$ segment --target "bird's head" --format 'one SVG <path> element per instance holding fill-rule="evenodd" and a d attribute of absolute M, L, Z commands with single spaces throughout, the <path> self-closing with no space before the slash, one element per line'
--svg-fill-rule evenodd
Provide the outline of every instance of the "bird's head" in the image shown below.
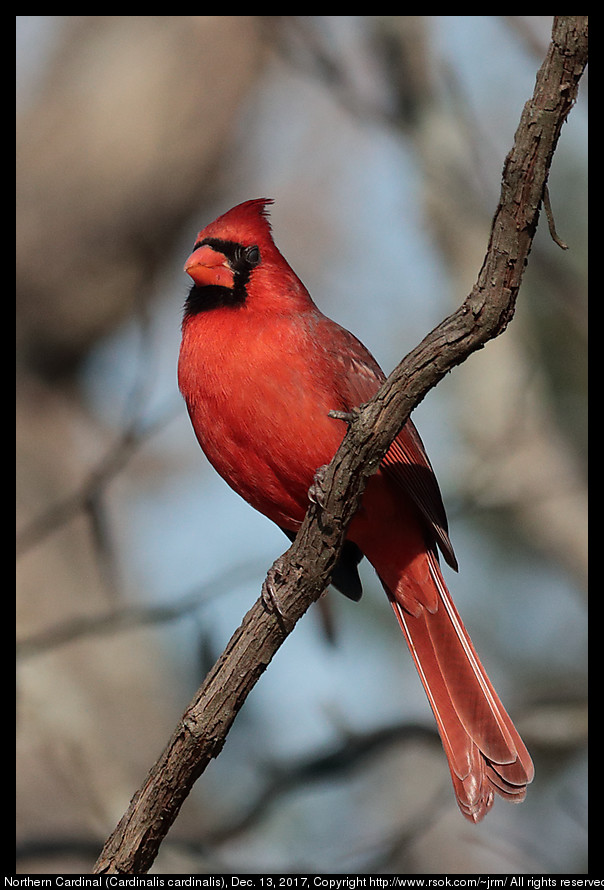
<path fill-rule="evenodd" d="M 272 236 L 267 207 L 272 203 L 272 199 L 263 198 L 250 200 L 238 205 L 219 217 L 199 232 L 192 252 L 183 269 L 194 280 L 185 305 L 185 317 L 219 307 L 237 307 L 250 303 L 273 303 L 275 298 L 287 297 L 289 291 L 296 292 L 302 290 L 307 300 L 306 291 L 275 246 Z"/>

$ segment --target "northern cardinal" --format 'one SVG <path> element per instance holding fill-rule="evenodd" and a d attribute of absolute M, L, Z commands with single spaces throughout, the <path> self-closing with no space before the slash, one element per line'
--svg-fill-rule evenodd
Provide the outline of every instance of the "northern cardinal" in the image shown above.
<path fill-rule="evenodd" d="M 178 378 L 197 439 L 212 465 L 234 490 L 293 539 L 308 509 L 308 493 L 318 468 L 330 462 L 346 432 L 345 420 L 330 417 L 330 410 L 346 412 L 372 398 L 385 376 L 372 355 L 352 334 L 322 314 L 273 241 L 267 207 L 270 199 L 255 199 L 234 207 L 200 232 L 184 268 L 194 282 L 185 301 Z M 472 822 L 480 821 L 493 804 L 494 792 L 515 803 L 523 800 L 534 773 L 531 758 L 489 680 L 448 591 L 439 566 L 437 547 L 450 567 L 457 568 L 438 483 L 415 426 L 408 419 L 365 489 L 360 509 L 351 522 L 333 584 L 355 601 L 362 595 L 357 566 L 363 555 L 373 564 L 398 619 L 436 719 L 461 813 Z"/>

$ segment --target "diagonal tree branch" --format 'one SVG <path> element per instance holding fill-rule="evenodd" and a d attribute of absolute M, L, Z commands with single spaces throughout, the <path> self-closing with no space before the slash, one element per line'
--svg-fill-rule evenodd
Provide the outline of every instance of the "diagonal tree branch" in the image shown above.
<path fill-rule="evenodd" d="M 347 525 L 357 509 L 368 477 L 374 472 L 400 428 L 425 395 L 450 370 L 504 331 L 514 314 L 516 299 L 538 222 L 540 208 L 560 130 L 576 98 L 579 82 L 587 61 L 587 16 L 558 16 L 554 18 L 551 42 L 537 77 L 533 96 L 525 105 L 512 148 L 504 164 L 500 200 L 495 213 L 485 259 L 476 284 L 462 305 L 439 325 L 400 363 L 371 401 L 352 415 L 346 437 L 330 465 L 319 473 L 313 487 L 309 511 L 293 545 L 270 569 L 257 602 L 251 608 L 184 714 L 168 744 L 105 845 L 93 873 L 144 874 L 151 865 L 186 796 L 211 759 L 220 753 L 230 728 L 245 699 L 292 628 L 328 584 L 345 537 Z"/>

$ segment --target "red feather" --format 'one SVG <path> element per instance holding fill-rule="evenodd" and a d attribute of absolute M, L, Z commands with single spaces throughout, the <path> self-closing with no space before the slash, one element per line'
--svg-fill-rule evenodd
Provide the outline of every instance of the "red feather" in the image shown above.
<path fill-rule="evenodd" d="M 317 468 L 330 462 L 344 435 L 345 423 L 328 415 L 331 410 L 347 411 L 371 399 L 385 376 L 371 354 L 353 335 L 323 315 L 273 242 L 265 198 L 236 206 L 201 231 L 185 267 L 194 283 L 185 306 L 178 380 L 198 439 L 210 462 L 236 492 L 290 534 L 298 529 L 308 508 L 308 492 Z M 512 801 L 522 800 L 534 773 L 531 758 L 485 673 L 446 586 L 438 564 L 437 546 L 451 567 L 457 568 L 438 484 L 415 425 L 409 420 L 392 444 L 378 472 L 369 480 L 360 509 L 349 526 L 348 538 L 375 567 L 400 624 L 436 718 L 461 812 L 472 821 L 479 821 L 491 807 L 495 792 Z"/>

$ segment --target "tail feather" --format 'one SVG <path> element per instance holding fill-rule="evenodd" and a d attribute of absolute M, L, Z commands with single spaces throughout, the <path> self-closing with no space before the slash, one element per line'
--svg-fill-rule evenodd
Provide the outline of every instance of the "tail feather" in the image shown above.
<path fill-rule="evenodd" d="M 438 593 L 438 607 L 432 612 L 424 608 L 417 614 L 411 614 L 400 602 L 405 596 L 385 588 L 407 642 L 436 719 L 445 752 L 448 760 L 458 804 L 465 817 L 474 822 L 480 821 L 493 804 L 494 792 L 509 800 L 519 802 L 524 798 L 527 784 L 534 778 L 532 761 L 520 737 L 485 672 L 447 589 L 435 556 L 428 553 L 429 569 Z"/>
<path fill-rule="evenodd" d="M 486 770 L 489 780 L 493 786 L 497 788 L 499 795 L 515 802 L 521 802 L 526 797 L 526 779 L 523 783 L 515 784 L 506 781 L 494 768 L 491 764 L 487 764 Z"/>

